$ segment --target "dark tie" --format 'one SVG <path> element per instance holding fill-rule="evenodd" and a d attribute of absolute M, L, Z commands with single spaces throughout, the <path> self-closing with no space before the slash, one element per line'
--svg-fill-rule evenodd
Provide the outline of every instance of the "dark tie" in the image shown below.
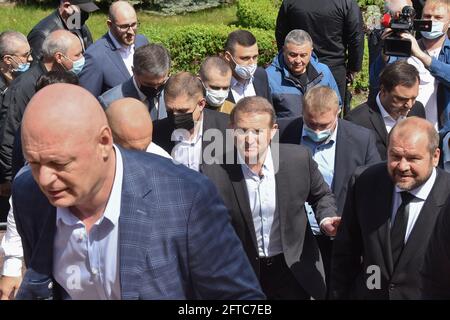
<path fill-rule="evenodd" d="M 404 245 L 404 241 L 408 222 L 409 210 L 409 203 L 416 197 L 408 192 L 405 191 L 401 193 L 402 202 L 396 213 L 395 217 L 394 222 L 391 228 L 391 244 L 392 256 L 394 265 L 395 267 L 403 249 Z"/>

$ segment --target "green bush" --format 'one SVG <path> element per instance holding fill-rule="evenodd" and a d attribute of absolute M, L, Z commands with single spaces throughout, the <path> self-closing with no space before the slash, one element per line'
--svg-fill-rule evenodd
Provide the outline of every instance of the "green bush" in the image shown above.
<path fill-rule="evenodd" d="M 140 29 L 148 38 L 152 42 L 162 43 L 170 51 L 172 59 L 173 72 L 186 71 L 197 73 L 201 63 L 206 56 L 221 54 L 227 37 L 230 32 L 236 30 L 236 26 L 194 24 L 187 27 L 179 27 L 181 26 L 172 27 L 168 26 L 160 27 L 151 26 Z M 264 66 L 271 62 L 276 53 L 276 46 L 273 31 L 261 30 L 263 29 L 247 29 L 252 32 L 257 39 L 259 48 L 259 65 Z"/>
<path fill-rule="evenodd" d="M 282 1 L 278 0 L 237 0 L 237 11 L 238 25 L 249 28 L 251 27 L 255 28 L 259 28 L 267 30 L 274 30 L 279 7 Z"/>

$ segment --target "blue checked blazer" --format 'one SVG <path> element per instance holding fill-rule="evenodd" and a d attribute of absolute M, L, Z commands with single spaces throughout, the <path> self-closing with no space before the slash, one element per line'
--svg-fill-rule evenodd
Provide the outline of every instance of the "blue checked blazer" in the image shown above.
<path fill-rule="evenodd" d="M 124 169 L 119 227 L 120 278 L 122 299 L 259 299 L 264 297 L 256 277 L 243 250 L 242 246 L 231 225 L 229 215 L 213 184 L 204 176 L 181 165 L 176 165 L 164 158 L 152 154 L 121 149 Z M 62 297 L 62 289 L 52 277 L 53 241 L 56 229 L 56 208 L 51 206 L 33 179 L 29 169 L 17 176 L 13 185 L 14 213 L 18 230 L 22 239 L 27 269 L 16 299 L 57 299 Z"/>

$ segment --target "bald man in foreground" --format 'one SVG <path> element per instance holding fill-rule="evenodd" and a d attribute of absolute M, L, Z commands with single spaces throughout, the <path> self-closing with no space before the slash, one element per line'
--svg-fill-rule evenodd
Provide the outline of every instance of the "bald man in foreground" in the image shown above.
<path fill-rule="evenodd" d="M 109 125 L 112 131 L 113 138 L 114 142 L 127 149 L 139 150 L 149 152 L 171 159 L 171 157 L 163 148 L 152 142 L 153 124 L 148 108 L 143 102 L 134 98 L 122 98 L 111 103 L 109 107 L 105 110 Z"/>
<path fill-rule="evenodd" d="M 111 131 L 102 108 L 95 98 L 83 88 L 67 84 L 53 84 L 39 91 L 31 100 L 24 115 L 22 126 L 23 151 L 31 170 L 20 175 L 14 180 L 13 189 L 14 216 L 22 239 L 27 270 L 16 298 L 21 299 L 257 299 L 264 297 L 240 243 L 230 224 L 228 213 L 215 188 L 209 180 L 196 172 L 148 153 L 129 151 L 114 146 Z"/>
<path fill-rule="evenodd" d="M 420 283 L 420 272 L 436 220 L 450 193 L 450 175 L 437 167 L 440 155 L 438 134 L 432 123 L 417 117 L 410 117 L 398 123 L 391 131 L 389 136 L 387 161 L 370 167 L 357 177 L 352 187 L 348 192 L 340 227 L 334 241 L 331 274 L 331 296 L 337 299 L 379 299 L 388 300 L 411 299 L 416 300 L 421 298 Z"/>

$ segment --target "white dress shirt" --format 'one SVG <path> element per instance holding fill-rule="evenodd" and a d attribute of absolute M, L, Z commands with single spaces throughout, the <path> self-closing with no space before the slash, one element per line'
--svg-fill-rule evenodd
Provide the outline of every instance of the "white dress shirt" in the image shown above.
<path fill-rule="evenodd" d="M 133 74 L 132 68 L 133 64 L 133 57 L 135 50 L 135 45 L 133 44 L 129 46 L 124 46 L 120 43 L 118 41 L 109 30 L 108 33 L 112 41 L 119 52 L 122 59 L 131 77 Z"/>
<path fill-rule="evenodd" d="M 236 104 L 238 102 L 245 97 L 249 97 L 256 96 L 256 93 L 253 84 L 253 77 L 246 81 L 244 83 L 240 82 L 233 77 L 232 77 L 231 81 L 231 85 L 230 88 Z"/>
<path fill-rule="evenodd" d="M 391 115 L 386 111 L 381 102 L 378 94 L 376 97 L 376 102 L 378 106 L 382 116 L 387 132 L 388 132 L 389 134 L 392 129 L 397 123 L 398 122 L 406 118 L 402 116 L 401 115 L 398 119 L 398 120 L 393 119 Z"/>
<path fill-rule="evenodd" d="M 422 103 L 425 109 L 426 119 L 431 122 L 434 126 L 437 131 L 438 129 L 437 90 L 439 82 L 435 78 L 419 59 L 415 57 L 411 57 L 407 59 L 408 63 L 416 67 L 419 73 L 420 78 L 419 89 L 419 93 L 416 100 Z M 432 57 L 438 58 L 441 48 L 439 48 L 433 51 L 428 51 L 428 54 Z"/>
<path fill-rule="evenodd" d="M 151 142 L 149 146 L 147 147 L 146 152 L 156 154 L 169 159 L 173 159 L 172 158 L 169 153 L 168 153 L 162 148 L 158 145 L 152 142 Z"/>
<path fill-rule="evenodd" d="M 10 208 L 7 219 L 7 230 L 1 242 L 0 253 L 3 249 L 4 259 L 2 275 L 6 276 L 15 277 L 20 277 L 22 274 L 22 268 L 23 250 L 22 245 L 21 238 L 17 231 L 15 220 L 13 214 L 12 199 L 11 196 L 9 200 L 10 204 Z"/>
<path fill-rule="evenodd" d="M 413 228 L 417 220 L 422 209 L 423 205 L 427 198 L 435 182 L 437 173 L 435 168 L 433 168 L 432 174 L 425 183 L 409 192 L 416 197 L 410 202 L 409 207 L 408 222 L 405 237 L 405 243 L 406 243 Z M 395 186 L 394 190 L 393 201 L 393 205 L 391 215 L 391 228 L 395 217 L 396 213 L 402 202 L 400 193 L 405 190 L 402 190 Z"/>
<path fill-rule="evenodd" d="M 239 162 L 241 165 L 241 169 L 244 176 L 247 188 L 249 201 L 252 214 L 258 248 L 258 253 L 260 257 L 271 257 L 283 252 L 282 248 L 279 215 L 276 209 L 276 186 L 274 166 L 270 146 L 268 148 L 265 160 L 261 170 L 263 175 L 255 174 L 246 164 L 238 152 Z"/>
<path fill-rule="evenodd" d="M 203 125 L 203 113 L 201 119 L 194 125 L 199 127 L 194 129 L 194 135 L 192 138 L 187 130 L 175 130 L 173 134 L 176 142 L 175 146 L 172 151 L 172 156 L 175 161 L 182 164 L 191 169 L 198 171 L 200 170 L 200 165 L 202 162 L 202 147 Z"/>
<path fill-rule="evenodd" d="M 54 241 L 53 274 L 55 279 L 64 289 L 71 299 L 96 300 L 109 300 L 121 298 L 119 263 L 119 217 L 120 213 L 123 175 L 123 164 L 120 150 L 114 146 L 116 157 L 116 167 L 113 185 L 103 216 L 94 224 L 89 233 L 87 233 L 85 226 L 68 208 L 57 207 L 56 218 L 56 233 Z"/>

